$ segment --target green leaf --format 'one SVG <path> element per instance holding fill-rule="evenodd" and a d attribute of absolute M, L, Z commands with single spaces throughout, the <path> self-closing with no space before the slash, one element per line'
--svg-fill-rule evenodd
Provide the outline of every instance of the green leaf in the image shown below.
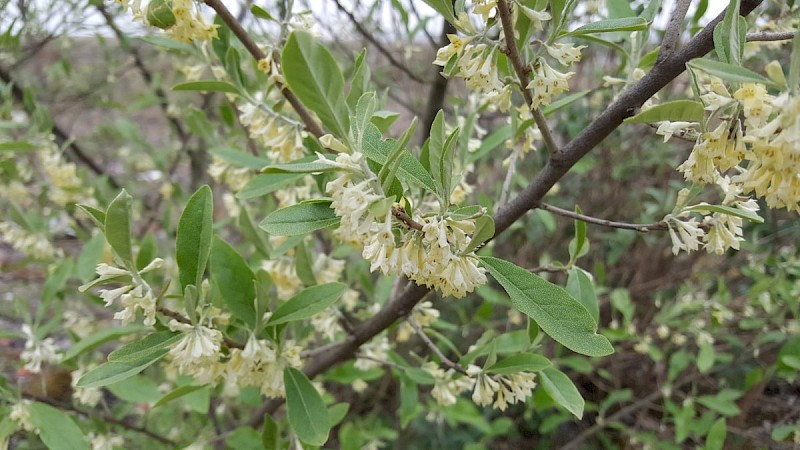
<path fill-rule="evenodd" d="M 130 227 L 131 223 L 131 205 L 132 199 L 130 195 L 123 189 L 120 193 L 109 205 L 106 214 L 104 227 L 106 238 L 111 247 L 129 268 L 133 268 L 133 258 Z"/>
<path fill-rule="evenodd" d="M 711 427 L 706 438 L 705 450 L 722 450 L 726 439 L 727 430 L 725 418 L 719 418 Z"/>
<path fill-rule="evenodd" d="M 577 389 L 567 375 L 555 368 L 549 367 L 539 372 L 539 379 L 542 386 L 548 394 L 556 403 L 564 408 L 580 420 L 582 417 L 585 403 Z"/>
<path fill-rule="evenodd" d="M 534 372 L 544 370 L 552 365 L 548 359 L 540 355 L 528 353 L 520 353 L 508 357 L 502 360 L 497 362 L 486 369 L 486 371 L 492 373 L 500 375 L 506 375 L 521 372 Z"/>
<path fill-rule="evenodd" d="M 280 432 L 277 424 L 270 414 L 265 414 L 263 422 L 262 439 L 262 445 L 265 450 L 280 450 Z"/>
<path fill-rule="evenodd" d="M 274 17 L 262 8 L 256 5 L 251 5 L 250 9 L 252 14 L 256 17 L 262 19 L 272 21 L 276 21 Z"/>
<path fill-rule="evenodd" d="M 335 215 L 334 211 L 330 206 L 331 202 L 327 200 L 304 202 L 299 204 L 276 210 L 270 214 L 260 223 L 259 227 L 270 234 L 286 236 L 292 236 L 306 234 L 317 230 L 334 226 L 339 224 L 340 219 Z"/>
<path fill-rule="evenodd" d="M 697 357 L 697 364 L 698 370 L 702 373 L 706 373 L 710 370 L 714 363 L 715 359 L 715 351 L 713 345 L 708 343 L 704 343 L 700 345 Z"/>
<path fill-rule="evenodd" d="M 400 114 L 392 111 L 387 111 L 381 110 L 374 113 L 370 119 L 371 123 L 378 127 L 379 130 L 383 133 L 388 132 L 391 126 L 396 120 L 400 118 Z"/>
<path fill-rule="evenodd" d="M 495 235 L 495 225 L 491 216 L 487 215 L 479 216 L 475 221 L 475 225 L 476 229 L 469 244 L 462 253 L 467 254 L 478 248 Z"/>
<path fill-rule="evenodd" d="M 164 36 L 153 35 L 151 36 L 141 36 L 139 39 L 153 45 L 181 53 L 193 54 L 197 54 L 198 52 L 194 45 L 192 45 L 171 39 Z"/>
<path fill-rule="evenodd" d="M 50 450 L 80 450 L 84 449 L 88 450 L 89 446 L 81 430 L 75 423 L 70 416 L 62 411 L 44 403 L 36 402 L 29 405 L 28 409 L 30 416 L 30 421 L 37 430 L 42 441 Z"/>
<path fill-rule="evenodd" d="M 316 155 L 315 157 L 311 157 L 291 163 L 270 165 L 263 168 L 261 173 L 270 174 L 303 174 L 333 172 L 341 170 L 341 169 L 317 160 Z"/>
<path fill-rule="evenodd" d="M 155 381 L 145 376 L 137 375 L 109 385 L 105 387 L 113 394 L 120 399 L 132 403 L 147 403 L 156 401 L 162 396 Z"/>
<path fill-rule="evenodd" d="M 235 428 L 228 438 L 226 447 L 239 450 L 263 450 L 262 437 L 253 427 L 247 426 L 240 426 Z"/>
<path fill-rule="evenodd" d="M 315 41 L 310 33 L 295 31 L 290 34 L 282 53 L 282 68 L 289 87 L 303 103 L 307 107 L 318 115 L 324 126 L 333 132 L 338 138 L 346 138 L 349 130 L 349 113 L 344 95 L 344 80 L 340 70 L 334 58 L 326 48 Z"/>
<path fill-rule="evenodd" d="M 722 23 L 718 24 L 715 28 L 713 34 L 713 38 L 715 49 L 720 60 L 724 62 L 739 65 L 744 48 L 744 43 L 746 27 L 746 23 L 742 24 L 739 14 L 740 8 L 740 0 L 731 0 L 728 6 Z M 745 29 L 741 29 L 740 25 L 743 25 Z"/>
<path fill-rule="evenodd" d="M 625 17 L 627 18 L 609 19 L 596 21 L 582 26 L 574 30 L 564 34 L 564 36 L 577 36 L 587 34 L 594 34 L 607 32 L 630 31 L 637 31 L 646 29 L 649 23 L 644 18 L 638 17 Z"/>
<path fill-rule="evenodd" d="M 346 101 L 348 105 L 351 109 L 355 109 L 359 100 L 360 100 L 364 93 L 368 91 L 370 78 L 371 77 L 369 65 L 364 63 L 366 56 L 366 49 L 362 49 L 355 61 L 350 89 L 347 96 Z"/>
<path fill-rule="evenodd" d="M 79 204 L 75 205 L 81 210 L 84 211 L 101 230 L 101 231 L 105 229 L 105 225 L 106 213 L 98 209 L 88 205 Z"/>
<path fill-rule="evenodd" d="M 256 170 L 260 170 L 271 163 L 271 161 L 253 155 L 242 151 L 227 147 L 214 147 L 209 150 L 212 154 L 237 167 L 248 168 Z"/>
<path fill-rule="evenodd" d="M 419 396 L 418 387 L 416 383 L 408 377 L 401 377 L 400 396 L 400 406 L 398 410 L 398 414 L 401 428 L 405 429 L 410 421 L 416 416 L 419 410 Z"/>
<path fill-rule="evenodd" d="M 139 246 L 136 259 L 136 266 L 137 270 L 142 270 L 151 262 L 155 259 L 158 251 L 158 246 L 152 233 L 148 232 Z"/>
<path fill-rule="evenodd" d="M 128 325 L 120 327 L 103 329 L 75 343 L 64 355 L 61 361 L 62 364 L 74 358 L 101 346 L 105 343 L 119 338 L 126 335 L 147 329 L 140 325 Z"/>
<path fill-rule="evenodd" d="M 190 384 L 178 387 L 174 389 L 157 400 L 153 406 L 155 408 L 161 406 L 174 400 L 189 394 L 206 387 L 205 385 L 196 385 Z"/>
<path fill-rule="evenodd" d="M 35 151 L 40 148 L 28 142 L 22 141 L 10 141 L 8 142 L 0 142 L 0 152 L 24 152 Z"/>
<path fill-rule="evenodd" d="M 792 49 L 790 59 L 788 85 L 789 89 L 794 93 L 797 93 L 800 86 L 800 33 L 796 33 L 792 41 Z"/>
<path fill-rule="evenodd" d="M 310 255 L 302 240 L 298 245 L 295 252 L 295 273 L 305 286 L 312 286 L 317 284 L 317 281 L 314 272 Z"/>
<path fill-rule="evenodd" d="M 512 137 L 513 130 L 511 124 L 506 124 L 498 128 L 483 140 L 480 147 L 474 152 L 468 155 L 467 157 L 470 162 L 474 162 L 489 153 L 502 144 L 508 139 Z"/>
<path fill-rule="evenodd" d="M 624 121 L 628 123 L 654 123 L 662 121 L 669 121 L 674 122 L 681 121 L 702 123 L 705 117 L 703 103 L 691 100 L 678 100 L 660 104 L 643 111 L 635 116 L 627 118 Z"/>
<path fill-rule="evenodd" d="M 721 205 L 713 205 L 703 202 L 685 209 L 685 211 L 704 211 L 713 212 L 735 216 L 756 223 L 763 223 L 764 219 L 754 212 L 733 207 Z"/>
<path fill-rule="evenodd" d="M 345 418 L 350 407 L 348 403 L 341 402 L 333 405 L 328 408 L 329 417 L 331 426 L 336 426 Z"/>
<path fill-rule="evenodd" d="M 456 24 L 456 19 L 454 11 L 453 4 L 451 0 L 424 0 L 426 3 L 443 16 L 445 20 L 446 20 L 452 24 Z"/>
<path fill-rule="evenodd" d="M 514 307 L 535 320 L 542 330 L 558 342 L 573 351 L 590 356 L 605 356 L 614 352 L 610 342 L 603 336 L 596 333 L 597 325 L 586 308 L 563 289 L 522 268 L 504 260 L 491 257 L 479 257 L 480 261 L 507 292 Z"/>
<path fill-rule="evenodd" d="M 182 334 L 169 331 L 161 331 L 149 335 L 139 340 L 129 343 L 110 353 L 108 356 L 108 362 L 130 363 L 134 363 L 151 358 L 152 356 L 168 349 L 182 337 Z"/>
<path fill-rule="evenodd" d="M 148 357 L 138 361 L 124 362 L 107 362 L 91 370 L 80 378 L 76 384 L 76 386 L 84 388 L 92 388 L 101 387 L 124 380 L 138 374 L 163 357 L 169 352 L 166 348 L 155 352 L 151 352 Z"/>
<path fill-rule="evenodd" d="M 252 179 L 236 194 L 236 198 L 244 200 L 261 197 L 288 186 L 303 178 L 306 175 L 303 173 L 268 173 L 257 175 Z"/>
<path fill-rule="evenodd" d="M 173 86 L 171 90 L 178 91 L 192 91 L 215 92 L 222 92 L 226 93 L 239 94 L 238 88 L 228 82 L 216 80 L 201 80 L 197 81 L 193 81 L 180 83 Z"/>
<path fill-rule="evenodd" d="M 569 294 L 580 302 L 590 313 L 595 323 L 599 322 L 599 305 L 594 286 L 591 278 L 587 272 L 576 266 L 569 268 L 566 290 Z"/>
<path fill-rule="evenodd" d="M 741 396 L 741 392 L 731 389 L 724 389 L 715 395 L 707 395 L 698 397 L 696 402 L 724 416 L 732 417 L 737 415 L 741 412 L 735 401 L 737 399 Z"/>
<path fill-rule="evenodd" d="M 48 277 L 44 284 L 41 296 L 41 301 L 44 303 L 48 302 L 53 299 L 56 295 L 65 285 L 68 279 L 72 275 L 74 264 L 72 258 L 65 258 Z"/>
<path fill-rule="evenodd" d="M 415 158 L 410 153 L 406 152 L 401 160 L 398 172 L 398 178 L 409 184 L 422 188 L 434 193 L 438 192 L 435 184 L 429 173 L 419 161 Z M 365 131 L 362 152 L 367 158 L 381 165 L 386 164 L 389 152 L 394 148 L 394 144 L 389 141 L 383 141 L 379 130 L 373 124 L 369 124 Z"/>
<path fill-rule="evenodd" d="M 697 58 L 688 62 L 687 66 L 692 69 L 696 69 L 717 77 L 729 82 L 748 83 L 760 83 L 770 87 L 776 87 L 773 81 L 757 73 L 738 65 L 730 64 L 705 58 Z"/>
<path fill-rule="evenodd" d="M 393 147 L 390 151 L 387 157 L 386 162 L 379 172 L 378 177 L 382 184 L 384 193 L 389 193 L 396 176 L 401 163 L 406 157 L 415 160 L 405 147 L 416 129 L 417 121 L 416 116 L 400 138 L 393 143 Z"/>
<path fill-rule="evenodd" d="M 353 148 L 360 149 L 363 144 L 363 138 L 367 125 L 370 121 L 376 106 L 375 92 L 365 92 L 358 99 L 351 115 L 351 122 L 350 136 L 352 139 Z"/>
<path fill-rule="evenodd" d="M 583 90 L 560 98 L 552 103 L 542 108 L 542 112 L 545 116 L 549 116 L 561 109 L 566 107 L 577 101 L 593 91 L 589 90 Z"/>
<path fill-rule="evenodd" d="M 288 366 L 284 371 L 284 381 L 286 393 L 287 413 L 289 424 L 301 441 L 312 445 L 321 446 L 328 440 L 330 425 L 328 411 L 315 387 L 303 373 Z"/>
<path fill-rule="evenodd" d="M 291 298 L 287 301 L 279 306 L 267 323 L 269 325 L 276 325 L 288 322 L 307 319 L 320 312 L 326 309 L 339 299 L 345 291 L 346 285 L 339 283 L 327 283 L 305 289 Z"/>
<path fill-rule="evenodd" d="M 211 189 L 206 185 L 198 189 L 189 199 L 178 222 L 176 242 L 176 260 L 179 270 L 179 277 L 182 292 L 189 285 L 200 286 L 203 278 L 211 247 L 211 240 L 213 232 L 213 199 Z"/>
<path fill-rule="evenodd" d="M 210 264 L 211 278 L 222 294 L 228 307 L 234 315 L 252 327 L 256 322 L 254 301 L 256 296 L 254 283 L 255 275 L 247 263 L 237 251 L 225 241 L 219 238 L 214 238 L 211 249 Z"/>
<path fill-rule="evenodd" d="M 436 192 L 443 200 L 445 193 L 443 175 L 444 170 L 443 163 L 443 159 L 445 148 L 446 135 L 445 131 L 444 114 L 441 109 L 436 115 L 431 125 L 430 133 L 430 137 L 428 141 L 428 154 L 429 160 L 428 165 L 433 180 L 437 188 Z"/>

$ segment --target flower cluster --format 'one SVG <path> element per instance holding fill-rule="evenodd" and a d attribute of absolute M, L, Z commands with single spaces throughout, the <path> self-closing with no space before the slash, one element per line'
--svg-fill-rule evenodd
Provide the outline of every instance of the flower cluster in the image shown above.
<path fill-rule="evenodd" d="M 234 191 L 239 191 L 254 177 L 251 169 L 244 167 L 234 167 L 226 161 L 218 157 L 214 156 L 212 161 L 207 170 L 210 177 L 216 182 L 222 184 L 226 184 Z"/>
<path fill-rule="evenodd" d="M 534 71 L 533 78 L 525 88 L 532 90 L 532 102 L 531 107 L 537 108 L 543 105 L 547 105 L 551 103 L 553 97 L 557 96 L 569 90 L 568 80 L 573 76 L 574 72 L 561 73 L 551 67 L 544 59 L 540 59 L 535 66 Z"/>
<path fill-rule="evenodd" d="M 735 172 L 729 179 L 744 194 L 755 193 L 756 197 L 763 197 L 771 208 L 782 208 L 800 212 L 800 147 L 800 97 L 784 92 L 776 97 L 769 94 L 763 84 L 745 83 L 731 95 L 722 82 L 715 78 L 702 86 L 706 92 L 700 96 L 708 111 L 721 116 L 720 111 L 729 111 L 731 118 L 721 121 L 715 129 L 700 134 L 688 159 L 678 167 L 688 181 L 705 184 L 714 182 L 731 169 Z M 739 112 L 743 120 L 738 120 Z"/>
<path fill-rule="evenodd" d="M 738 250 L 740 242 L 744 240 L 742 236 L 742 226 L 743 220 L 740 216 L 718 212 L 711 212 L 711 205 L 700 203 L 689 207 L 678 208 L 680 212 L 667 215 L 663 220 L 667 224 L 672 243 L 672 252 L 677 255 L 681 250 L 688 252 L 698 250 L 701 245 L 710 253 L 721 255 L 727 250 L 731 248 Z M 744 215 L 752 217 L 756 216 L 759 207 L 756 201 L 739 196 L 740 187 L 731 183 L 729 177 L 719 177 L 716 183 L 727 193 L 721 205 L 730 207 Z M 705 214 L 701 223 L 689 214 L 690 210 Z M 688 191 L 684 189 L 679 195 L 679 204 L 683 204 Z"/>
<path fill-rule="evenodd" d="M 304 153 L 303 138 L 303 132 L 301 127 L 294 123 L 290 122 L 276 113 L 266 110 L 263 106 L 250 103 L 245 103 L 239 106 L 241 124 L 247 127 L 249 135 L 254 141 L 268 149 L 268 154 L 275 162 L 287 163 L 302 157 Z"/>
<path fill-rule="evenodd" d="M 467 374 L 475 380 L 472 398 L 475 403 L 481 406 L 492 404 L 494 408 L 504 411 L 508 405 L 525 401 L 531 394 L 536 385 L 534 372 L 520 372 L 507 375 L 493 375 L 485 372 L 477 366 L 471 365 L 467 370 Z"/>
<path fill-rule="evenodd" d="M 470 233 L 475 231 L 474 219 L 457 220 L 439 215 L 409 218 L 417 227 L 394 218 L 398 205 L 387 205 L 376 177 L 366 165 L 360 153 L 348 154 L 342 152 L 333 163 L 321 156 L 320 161 L 326 161 L 346 170 L 335 180 L 328 183 L 325 190 L 332 196 L 332 207 L 341 219 L 337 232 L 341 240 L 363 246 L 362 256 L 371 262 L 370 269 L 387 275 L 402 274 L 419 284 L 439 290 L 445 296 L 452 295 L 460 298 L 486 282 L 485 269 L 478 267 L 474 252 L 464 252 L 471 241 Z"/>
<path fill-rule="evenodd" d="M 230 359 L 226 365 L 226 381 L 229 385 L 233 384 L 242 387 L 254 386 L 260 389 L 261 393 L 268 397 L 283 397 L 285 390 L 283 379 L 283 372 L 286 367 L 299 368 L 302 364 L 300 357 L 300 348 L 288 340 L 280 345 L 264 339 L 257 339 L 252 333 L 243 349 L 232 349 Z"/>
<path fill-rule="evenodd" d="M 77 169 L 75 164 L 64 161 L 60 153 L 56 150 L 41 154 L 42 167 L 44 171 L 50 178 L 50 182 L 48 185 L 48 197 L 55 204 L 62 207 L 72 203 L 93 203 L 92 188 L 84 187 L 83 182 L 77 175 Z"/>
<path fill-rule="evenodd" d="M 144 316 L 144 325 L 149 326 L 155 325 L 156 303 L 156 296 L 153 290 L 141 275 L 162 267 L 164 260 L 156 258 L 140 270 L 134 271 L 109 265 L 104 263 L 98 265 L 96 271 L 99 277 L 92 281 L 79 287 L 79 291 L 83 292 L 95 286 L 113 283 L 123 285 L 117 288 L 100 290 L 99 295 L 105 302 L 105 306 L 111 306 L 115 300 L 119 300 L 123 310 L 116 313 L 113 318 L 121 320 L 124 325 L 132 322 L 136 316 L 137 309 L 142 309 Z"/>
<path fill-rule="evenodd" d="M 33 233 L 23 229 L 12 222 L 0 222 L 0 239 L 11 246 L 17 251 L 35 260 L 52 260 L 61 256 L 63 253 L 61 249 L 55 248 L 46 235 L 42 233 Z"/>
<path fill-rule="evenodd" d="M 53 363 L 58 363 L 62 357 L 52 338 L 39 339 L 35 335 L 29 325 L 23 324 L 21 329 L 26 338 L 24 349 L 20 355 L 20 359 L 25 362 L 24 368 L 33 373 L 41 373 L 42 364 Z"/>
<path fill-rule="evenodd" d="M 491 104 L 502 111 L 507 111 L 511 105 L 511 88 L 503 84 L 499 78 L 497 71 L 495 48 L 482 43 L 472 44 L 473 37 L 460 37 L 455 34 L 448 34 L 450 44 L 439 49 L 433 64 L 445 67 L 447 73 L 464 79 L 468 88 L 482 94 L 484 103 Z M 454 64 L 452 71 L 447 70 L 450 64 Z"/>
<path fill-rule="evenodd" d="M 207 23 L 193 0 L 150 0 L 146 6 L 142 6 L 142 0 L 116 0 L 122 7 L 124 11 L 131 10 L 134 19 L 164 30 L 171 38 L 185 43 L 209 41 L 217 37 L 217 25 Z"/>
<path fill-rule="evenodd" d="M 409 322 L 412 322 L 418 325 L 422 328 L 428 327 L 438 320 L 440 313 L 429 300 L 424 302 L 421 302 L 414 306 L 408 319 L 400 324 L 397 330 L 396 340 L 399 342 L 407 342 L 415 330 Z"/>
<path fill-rule="evenodd" d="M 450 406 L 455 404 L 458 395 L 474 387 L 475 380 L 469 377 L 464 376 L 460 376 L 452 368 L 445 371 L 434 363 L 429 362 L 424 365 L 423 369 L 432 375 L 435 380 L 434 386 L 431 393 L 436 402 L 443 406 Z"/>

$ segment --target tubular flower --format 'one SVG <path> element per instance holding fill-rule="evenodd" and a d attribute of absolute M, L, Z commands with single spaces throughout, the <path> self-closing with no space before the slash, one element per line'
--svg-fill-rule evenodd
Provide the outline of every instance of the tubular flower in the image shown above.
<path fill-rule="evenodd" d="M 562 73 L 557 71 L 551 67 L 542 59 L 540 59 L 535 70 L 533 78 L 525 88 L 532 89 L 532 103 L 531 107 L 537 108 L 543 105 L 547 105 L 551 103 L 553 97 L 569 90 L 568 80 L 573 76 L 573 72 Z"/>
<path fill-rule="evenodd" d="M 145 317 L 144 323 L 147 327 L 155 325 L 156 301 L 156 295 L 150 286 L 140 275 L 162 267 L 164 261 L 160 258 L 156 258 L 138 272 L 131 272 L 126 269 L 116 267 L 103 263 L 98 265 L 96 271 L 99 277 L 92 281 L 79 287 L 79 291 L 83 292 L 95 286 L 112 283 L 122 283 L 120 287 L 112 289 L 102 289 L 97 292 L 105 302 L 105 306 L 110 306 L 118 299 L 124 309 L 114 314 L 114 318 L 122 321 L 124 325 L 133 321 L 136 316 L 137 309 L 142 309 Z"/>

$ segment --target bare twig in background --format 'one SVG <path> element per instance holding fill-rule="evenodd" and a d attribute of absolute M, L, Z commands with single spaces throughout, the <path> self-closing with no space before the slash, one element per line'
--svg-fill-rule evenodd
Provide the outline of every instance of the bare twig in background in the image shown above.
<path fill-rule="evenodd" d="M 518 49 L 517 50 L 512 14 L 509 4 L 504 0 L 497 0 L 497 10 L 501 20 L 506 46 L 506 53 L 511 61 L 520 83 L 520 88 L 527 104 L 530 108 L 535 122 L 541 133 L 545 144 L 552 155 L 559 151 L 545 118 L 539 109 L 533 107 L 533 99 L 529 89 L 527 87 L 529 83 L 528 74 L 530 70 L 524 63 Z"/>
<path fill-rule="evenodd" d="M 399 61 L 393 56 L 392 52 L 388 49 L 369 32 L 352 13 L 343 6 L 339 0 L 331 0 L 336 4 L 337 8 L 345 14 L 358 32 L 380 52 L 390 63 L 392 65 L 404 73 L 412 80 L 421 84 L 426 84 L 426 81 L 421 78 L 413 72 L 404 64 Z"/>
<path fill-rule="evenodd" d="M 436 345 L 427 335 L 422 328 L 411 316 L 405 319 L 415 331 L 428 348 L 439 358 L 441 363 L 447 367 L 465 375 L 467 374 L 466 370 L 446 357 Z"/>
<path fill-rule="evenodd" d="M 537 207 L 544 210 L 563 216 L 593 224 L 614 228 L 638 231 L 644 233 L 652 231 L 659 231 L 668 229 L 666 222 L 659 222 L 648 224 L 637 224 L 621 222 L 617 222 L 593 217 L 567 210 L 550 205 L 546 203 L 539 203 Z"/>
<path fill-rule="evenodd" d="M 226 24 L 245 47 L 252 56 L 257 60 L 265 59 L 266 55 L 250 37 L 248 33 L 220 0 L 204 0 L 207 5 L 217 12 L 222 21 Z M 321 126 L 317 123 L 310 111 L 309 112 L 296 96 L 287 86 L 278 84 L 279 89 L 283 95 L 291 105 L 295 112 L 299 115 L 305 126 L 307 131 L 317 137 L 322 137 L 325 133 Z M 273 60 L 279 62 L 279 55 L 276 51 L 273 55 Z"/>
<path fill-rule="evenodd" d="M 67 133 L 53 120 L 52 132 L 56 139 L 56 143 L 61 147 L 66 147 L 71 153 L 65 153 L 66 157 L 74 162 L 79 162 L 87 166 L 93 172 L 98 175 L 106 177 L 110 185 L 118 190 L 121 186 L 115 178 L 104 170 L 102 166 L 89 156 L 87 152 L 78 143 L 71 139 Z M 0 78 L 3 82 L 12 86 L 12 95 L 19 104 L 25 105 L 23 91 L 5 68 L 0 67 Z"/>
<path fill-rule="evenodd" d="M 23 397 L 39 402 L 47 404 L 61 410 L 66 411 L 85 416 L 98 421 L 118 426 L 130 431 L 133 431 L 142 434 L 160 442 L 175 447 L 179 445 L 176 442 L 142 427 L 132 425 L 126 422 L 107 415 L 101 415 L 88 411 L 81 410 L 76 408 L 70 404 L 56 401 L 48 398 L 23 393 Z"/>

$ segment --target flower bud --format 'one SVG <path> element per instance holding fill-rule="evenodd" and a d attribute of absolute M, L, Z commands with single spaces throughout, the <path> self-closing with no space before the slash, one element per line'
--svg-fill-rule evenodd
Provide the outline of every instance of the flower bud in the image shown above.
<path fill-rule="evenodd" d="M 176 18 L 172 10 L 172 0 L 152 0 L 148 5 L 146 12 L 146 21 L 152 26 L 165 30 L 176 24 Z"/>

